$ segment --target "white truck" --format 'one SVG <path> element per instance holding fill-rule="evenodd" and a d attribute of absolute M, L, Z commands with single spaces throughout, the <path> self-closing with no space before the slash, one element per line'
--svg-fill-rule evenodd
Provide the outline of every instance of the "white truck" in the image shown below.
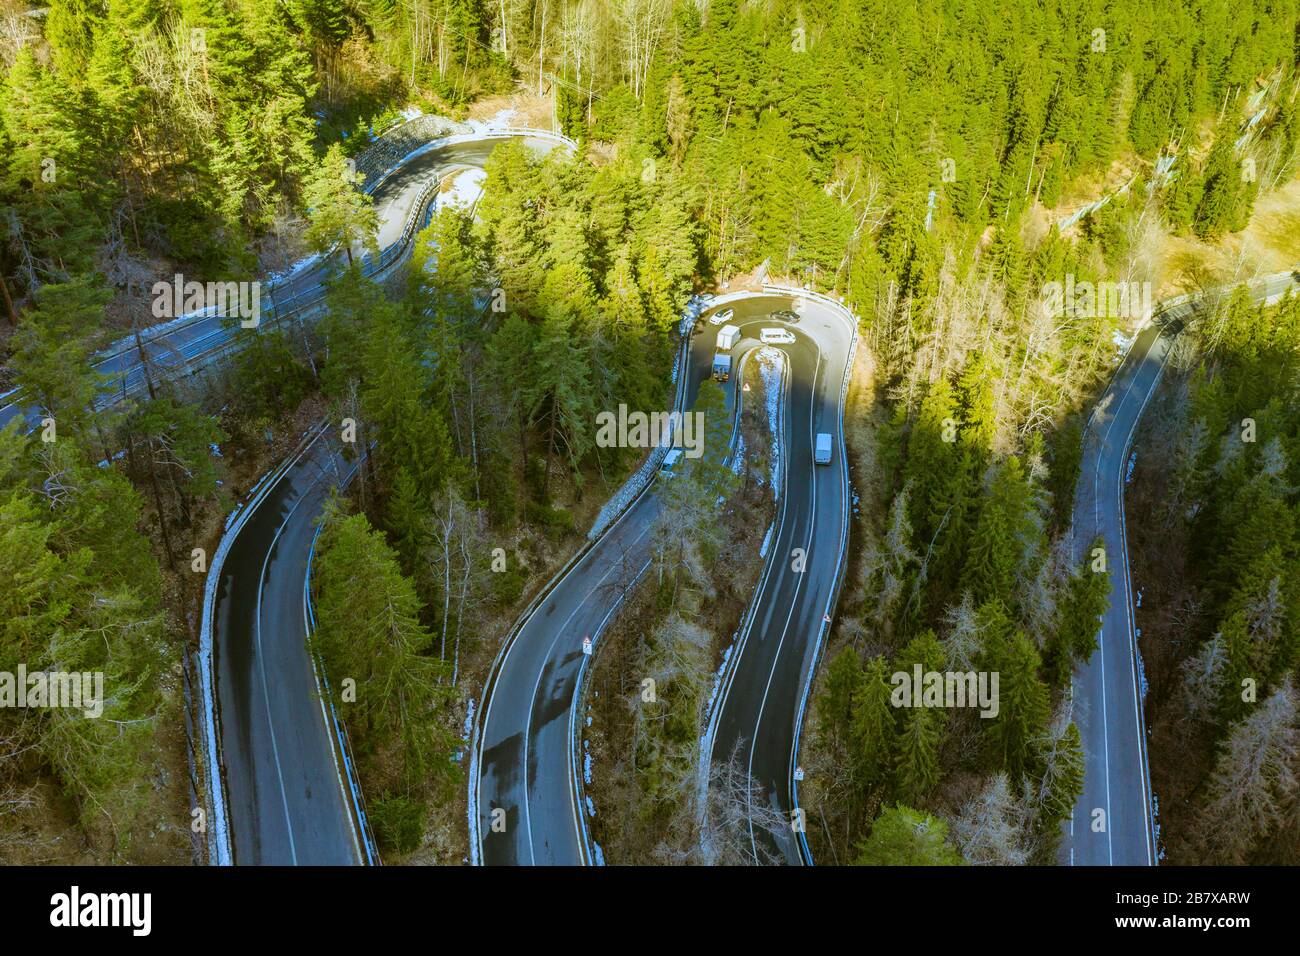
<path fill-rule="evenodd" d="M 829 464 L 832 459 L 832 437 L 830 433 L 817 433 L 815 443 L 815 452 L 814 459 L 816 464 L 822 465 Z"/>
<path fill-rule="evenodd" d="M 732 349 L 739 338 L 739 330 L 737 326 L 729 324 L 722 327 L 719 331 L 717 339 L 717 348 L 720 350 L 728 350 Z"/>

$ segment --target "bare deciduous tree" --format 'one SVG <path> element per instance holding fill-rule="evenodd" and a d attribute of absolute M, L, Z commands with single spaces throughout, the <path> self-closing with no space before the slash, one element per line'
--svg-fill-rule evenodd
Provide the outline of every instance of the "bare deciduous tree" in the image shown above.
<path fill-rule="evenodd" d="M 1232 865 L 1245 863 L 1251 851 L 1283 822 L 1285 810 L 1297 793 L 1296 763 L 1298 742 L 1296 693 L 1289 677 L 1254 713 L 1233 727 L 1208 784 L 1207 798 L 1197 816 L 1198 825 L 1195 840 L 1203 851 L 1205 862 Z"/>
<path fill-rule="evenodd" d="M 1000 773 L 988 779 L 981 791 L 967 803 L 952 822 L 952 836 L 965 858 L 974 865 L 1023 865 L 1029 860 L 1031 848 L 1024 827 L 1024 810 L 1018 805 L 1006 774 Z"/>

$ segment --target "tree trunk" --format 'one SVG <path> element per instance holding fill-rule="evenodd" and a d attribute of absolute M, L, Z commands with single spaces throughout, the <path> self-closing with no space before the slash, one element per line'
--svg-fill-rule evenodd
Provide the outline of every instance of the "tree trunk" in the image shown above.
<path fill-rule="evenodd" d="M 174 554 L 167 526 L 166 516 L 158 483 L 156 473 L 152 438 L 147 442 L 148 454 L 148 472 L 159 520 L 160 529 L 167 556 L 169 568 L 174 569 Z"/>
<path fill-rule="evenodd" d="M 17 327 L 18 323 L 18 317 L 9 292 L 8 287 L 3 274 L 0 274 L 0 292 L 2 292 L 7 314 L 11 326 Z"/>

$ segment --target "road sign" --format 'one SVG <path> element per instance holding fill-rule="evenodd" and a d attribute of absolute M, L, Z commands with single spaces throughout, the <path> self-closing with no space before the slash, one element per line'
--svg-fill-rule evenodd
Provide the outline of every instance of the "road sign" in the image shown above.
<path fill-rule="evenodd" d="M 588 636 L 583 639 L 582 647 L 584 655 L 589 656 L 593 653 L 593 645 L 590 637 Z"/>

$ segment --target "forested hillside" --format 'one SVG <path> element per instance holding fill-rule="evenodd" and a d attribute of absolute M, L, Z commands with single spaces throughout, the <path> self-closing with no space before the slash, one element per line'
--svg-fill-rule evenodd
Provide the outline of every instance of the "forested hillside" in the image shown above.
<path fill-rule="evenodd" d="M 58 431 L 53 442 L 14 423 L 0 439 L 0 664 L 106 670 L 120 689 L 103 722 L 1 715 L 0 794 L 0 860 L 184 862 L 191 852 L 180 663 L 196 642 L 202 580 L 191 549 L 212 548 L 228 510 L 310 422 L 355 420 L 366 456 L 346 499 L 332 504 L 320 540 L 318 647 L 335 675 L 370 661 L 373 694 L 351 728 L 384 852 L 452 863 L 463 855 L 458 758 L 466 710 L 526 592 L 579 546 L 595 512 L 639 461 L 634 450 L 596 447 L 598 410 L 663 407 L 686 300 L 767 267 L 768 274 L 843 297 L 858 315 L 875 376 L 847 427 L 858 495 L 847 579 L 807 734 L 813 851 L 841 862 L 1049 862 L 1082 777 L 1079 741 L 1063 696 L 1073 665 L 1091 654 L 1106 578 L 1071 563 L 1067 543 L 1082 424 L 1138 315 L 1044 306 L 1044 287 L 1067 280 L 1176 286 L 1161 257 L 1170 235 L 1217 241 L 1244 228 L 1258 196 L 1294 179 L 1300 127 L 1296 66 L 1300 0 L 1015 0 L 744 2 L 733 0 L 51 0 L 0 0 L 0 391 L 15 387 Z M 1238 303 L 1191 389 L 1171 523 L 1188 535 L 1199 661 L 1222 700 L 1201 715 L 1206 814 L 1232 783 L 1233 756 L 1294 734 L 1294 518 L 1294 309 L 1258 316 Z M 374 243 L 375 220 L 347 165 L 412 107 L 459 118 L 483 104 L 545 106 L 580 154 L 538 158 L 516 144 L 495 149 L 476 210 L 443 209 L 417 237 L 409 266 L 382 284 L 364 278 L 351 250 Z M 342 242 L 325 312 L 315 324 L 242 330 L 238 354 L 209 377 L 150 379 L 146 395 L 108 406 L 90 361 L 96 348 L 160 321 L 149 290 L 161 279 L 262 280 Z M 917 665 L 1001 672 L 1000 716 L 888 707 L 888 673 Z M 1249 843 L 1208 837 L 1185 860 L 1265 859 L 1267 834 L 1296 832 L 1281 790 L 1251 814 Z M 1228 699 L 1245 658 L 1264 675 L 1254 711 Z M 1246 415 L 1260 422 L 1257 445 L 1217 444 Z"/>
<path fill-rule="evenodd" d="M 1300 562 L 1297 549 L 1297 462 L 1300 458 L 1298 371 L 1300 367 L 1300 309 L 1294 299 L 1278 307 L 1255 307 L 1241 294 L 1224 303 L 1219 319 L 1205 328 L 1163 407 L 1156 409 L 1144 436 L 1153 454 L 1141 460 L 1134 495 L 1143 558 L 1138 577 L 1144 591 L 1139 621 L 1148 640 L 1152 687 L 1153 779 L 1168 809 L 1172 862 L 1296 864 L 1300 820 L 1296 807 L 1298 735 L 1295 678 L 1300 658 Z"/>

